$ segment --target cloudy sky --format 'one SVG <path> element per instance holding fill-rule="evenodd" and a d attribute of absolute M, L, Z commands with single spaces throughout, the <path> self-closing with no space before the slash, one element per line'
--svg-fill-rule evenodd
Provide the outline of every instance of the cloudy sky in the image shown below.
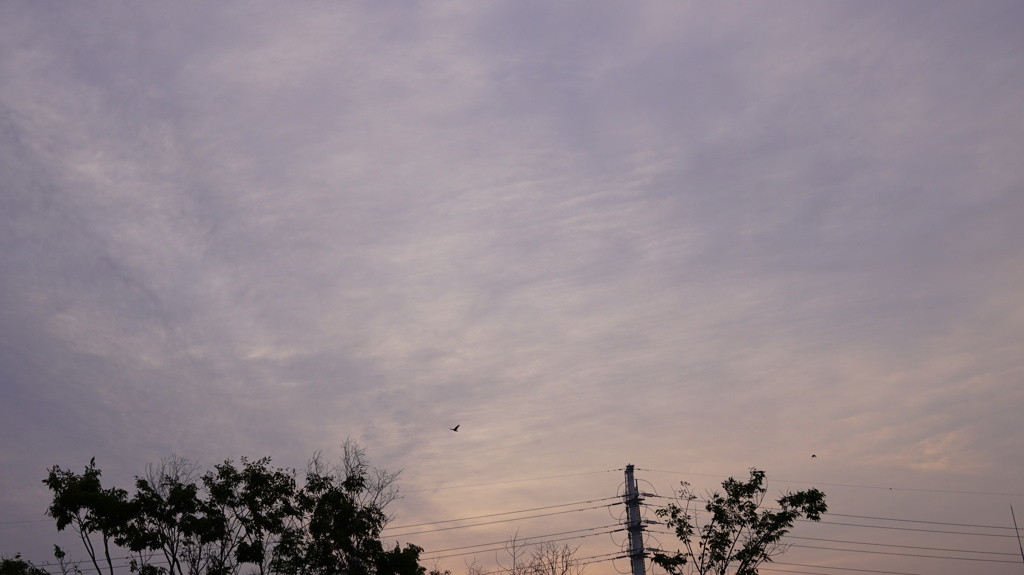
<path fill-rule="evenodd" d="M 51 464 L 80 469 L 93 456 L 109 481 L 125 487 L 149 463 L 176 452 L 210 466 L 227 458 L 272 456 L 279 465 L 300 466 L 318 448 L 333 457 L 347 436 L 362 443 L 375 464 L 403 471 L 394 525 L 434 524 L 390 533 L 420 545 L 458 575 L 470 561 L 494 567 L 491 542 L 602 527 L 617 522 L 622 508 L 578 503 L 617 495 L 627 462 L 639 466 L 643 489 L 666 496 L 684 479 L 703 489 L 755 466 L 768 471 L 771 492 L 817 485 L 827 493 L 840 525 L 797 526 L 804 537 L 773 569 L 848 574 L 833 567 L 909 573 L 1020 572 L 1013 532 L 961 525 L 1011 526 L 1010 504 L 1024 517 L 1024 6 L 1019 2 L 419 2 L 4 2 L 0 0 L 0 553 L 44 561 L 54 541 L 81 550 L 43 517 L 49 494 L 40 482 Z M 561 513 L 428 533 L 439 521 L 559 505 Z M 571 542 L 587 558 L 618 552 L 622 536 L 597 530 Z M 587 573 L 605 575 L 627 567 L 621 560 L 592 563 Z M 653 534 L 664 548 L 677 548 L 670 536 Z M 985 532 L 968 536 L 905 529 Z"/>

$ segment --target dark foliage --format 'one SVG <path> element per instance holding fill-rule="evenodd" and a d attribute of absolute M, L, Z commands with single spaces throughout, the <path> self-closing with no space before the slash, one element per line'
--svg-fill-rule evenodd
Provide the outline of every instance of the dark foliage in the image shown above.
<path fill-rule="evenodd" d="M 0 558 L 0 575 L 49 575 L 48 572 L 41 568 L 36 566 L 30 561 L 25 560 L 21 558 L 20 554 L 16 554 L 13 558 L 5 557 Z"/>
<path fill-rule="evenodd" d="M 131 551 L 131 570 L 146 575 L 238 575 L 242 572 L 264 575 L 422 575 L 425 571 L 418 563 L 421 549 L 414 545 L 387 549 L 379 537 L 389 518 L 382 508 L 397 496 L 393 475 L 367 466 L 363 450 L 353 443 L 345 443 L 345 461 L 339 466 L 328 466 L 316 456 L 300 483 L 295 470 L 272 467 L 269 459 L 226 461 L 200 477 L 196 465 L 183 458 L 173 457 L 150 469 L 146 478 L 136 478 L 135 495 L 129 499 L 126 490 L 102 487 L 99 471 L 92 460 L 81 475 L 55 466 L 44 481 L 53 493 L 53 502 L 47 513 L 56 520 L 58 531 L 71 525 L 79 535 L 91 561 L 99 572 L 100 550 L 108 571 L 113 575 L 111 544 Z"/>
<path fill-rule="evenodd" d="M 782 541 L 796 519 L 803 517 L 817 522 L 827 510 L 824 493 L 816 489 L 784 494 L 776 502 L 778 509 L 773 510 L 762 507 L 766 493 L 764 472 L 751 468 L 749 480 L 745 482 L 730 478 L 722 483 L 724 494 L 716 491 L 707 494 L 704 523 L 698 522 L 695 504 L 698 498 L 685 481 L 679 494 L 683 505 L 671 504 L 657 512 L 675 532 L 686 549 L 672 554 L 656 553 L 653 560 L 672 575 L 709 574 L 725 575 L 732 569 L 735 575 L 758 575 L 758 566 L 785 551 L 787 547 Z"/>

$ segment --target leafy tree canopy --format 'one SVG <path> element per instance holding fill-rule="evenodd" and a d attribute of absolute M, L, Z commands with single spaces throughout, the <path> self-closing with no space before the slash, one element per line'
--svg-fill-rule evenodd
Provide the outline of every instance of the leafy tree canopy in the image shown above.
<path fill-rule="evenodd" d="M 22 559 L 20 554 L 15 554 L 14 557 L 4 557 L 0 558 L 0 575 L 49 575 L 47 571 L 41 568 L 36 566 L 30 561 Z"/>
<path fill-rule="evenodd" d="M 81 474 L 54 465 L 44 482 L 54 494 L 47 513 L 56 520 L 58 531 L 71 526 L 79 535 L 86 552 L 98 572 L 114 575 L 110 556 L 111 544 L 131 551 L 131 570 L 146 575 L 238 575 L 243 571 L 257 575 L 422 575 L 426 571 L 418 564 L 421 548 L 412 544 L 387 549 L 379 537 L 389 518 L 383 508 L 397 497 L 396 474 L 369 467 L 363 448 L 348 440 L 343 461 L 336 466 L 315 455 L 304 473 L 272 466 L 270 459 L 226 461 L 199 476 L 197 464 L 176 455 L 148 468 L 146 476 L 136 478 L 134 495 L 130 499 L 126 490 L 103 486 L 94 459 Z"/>
<path fill-rule="evenodd" d="M 681 504 L 671 504 L 657 512 L 682 542 L 685 550 L 669 553 L 658 552 L 654 556 L 654 561 L 672 575 L 713 574 L 758 575 L 758 566 L 785 551 L 787 547 L 782 541 L 796 519 L 801 518 L 817 521 L 827 510 L 824 493 L 816 489 L 783 494 L 776 502 L 777 510 L 762 507 L 766 496 L 765 472 L 751 467 L 749 480 L 744 482 L 731 477 L 722 483 L 724 493 L 716 491 L 708 493 L 703 515 L 696 510 L 698 498 L 687 483 L 683 481 L 679 496 Z"/>

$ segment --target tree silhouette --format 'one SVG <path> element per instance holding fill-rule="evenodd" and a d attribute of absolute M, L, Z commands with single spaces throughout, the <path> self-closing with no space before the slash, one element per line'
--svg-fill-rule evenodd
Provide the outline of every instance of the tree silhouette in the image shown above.
<path fill-rule="evenodd" d="M 721 484 L 725 493 L 709 492 L 704 509 L 708 517 L 701 525 L 695 505 L 699 498 L 685 481 L 678 495 L 683 504 L 670 504 L 657 512 L 675 532 L 686 550 L 673 553 L 656 552 L 652 560 L 673 575 L 712 574 L 724 575 L 734 568 L 735 575 L 758 575 L 758 566 L 785 551 L 788 547 L 781 541 L 797 518 L 804 517 L 817 522 L 827 510 L 824 493 L 814 488 L 796 493 L 786 493 L 777 500 L 778 511 L 762 507 L 766 495 L 765 472 L 751 468 L 749 481 L 743 482 L 730 477 Z"/>
<path fill-rule="evenodd" d="M 49 575 L 48 571 L 36 566 L 30 561 L 22 559 L 20 554 L 15 554 L 14 557 L 0 557 L 0 575 Z"/>
<path fill-rule="evenodd" d="M 46 514 L 55 519 L 58 532 L 70 525 L 78 534 L 97 573 L 103 572 L 99 565 L 98 550 L 93 541 L 93 533 L 98 535 L 109 575 L 114 575 L 110 549 L 122 526 L 130 517 L 130 507 L 127 501 L 127 492 L 122 489 L 101 487 L 101 471 L 96 467 L 94 457 L 81 475 L 54 465 L 44 482 L 55 494 L 52 503 Z"/>
<path fill-rule="evenodd" d="M 110 557 L 111 544 L 131 551 L 131 569 L 145 575 L 239 575 L 243 570 L 258 575 L 424 575 L 418 562 L 421 549 L 414 545 L 385 547 L 379 537 L 389 519 L 384 507 L 398 497 L 397 474 L 370 466 L 359 444 L 346 441 L 343 461 L 333 465 L 317 453 L 301 476 L 293 469 L 272 467 L 270 458 L 223 462 L 199 477 L 197 464 L 176 455 L 148 467 L 146 477 L 136 477 L 135 493 L 130 500 L 125 490 L 102 487 L 94 459 L 81 475 L 54 465 L 44 482 L 53 493 L 53 501 L 47 513 L 56 520 L 59 531 L 73 525 L 98 573 L 100 548 L 111 575 L 114 567 Z M 159 554 L 163 559 L 158 566 L 152 559 Z"/>

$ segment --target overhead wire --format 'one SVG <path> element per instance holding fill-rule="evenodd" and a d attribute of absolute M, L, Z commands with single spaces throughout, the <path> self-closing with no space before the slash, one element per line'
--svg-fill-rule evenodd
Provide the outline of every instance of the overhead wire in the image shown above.
<path fill-rule="evenodd" d="M 1003 552 L 944 548 L 926 547 L 906 545 L 889 544 L 870 542 L 844 540 L 796 536 L 788 535 L 787 539 L 793 539 L 817 541 L 849 544 L 871 546 L 914 549 L 953 552 L 998 555 L 1016 556 L 1016 553 L 1009 553 Z"/>
<path fill-rule="evenodd" d="M 557 515 L 573 513 L 610 507 L 622 504 L 622 501 L 608 504 L 526 516 L 512 517 L 507 519 L 436 529 L 394 534 L 389 534 L 389 538 L 463 528 L 468 528 Z M 509 515 L 516 515 L 528 512 L 610 500 L 621 499 L 615 496 L 541 507 L 476 516 L 385 528 L 395 530 L 421 526 L 434 525 L 481 518 Z M 526 540 L 544 539 L 548 541 L 562 541 L 614 533 L 617 529 L 554 539 L 548 539 L 553 536 L 577 533 L 583 533 L 618 526 L 616 524 L 593 528 L 568 531 L 524 538 Z M 467 549 L 497 544 L 488 543 L 463 547 Z M 79 569 L 83 572 L 96 571 L 91 567 L 85 566 Z M 121 569 L 130 565 L 114 565 L 114 569 Z M 484 549 L 475 552 L 488 552 L 496 549 Z M 127 562 L 132 557 L 116 558 Z M 437 553 L 463 548 L 444 549 Z M 470 553 L 450 555 L 445 557 L 472 554 Z M 425 560 L 445 558 L 443 557 L 425 558 Z M 40 566 L 51 566 L 54 564 L 44 563 Z M 151 564 L 160 564 L 160 561 L 152 561 Z M 44 522 L 50 520 L 35 520 L 39 522 Z"/>
<path fill-rule="evenodd" d="M 613 529 L 569 537 L 549 538 L 568 534 L 581 533 L 614 527 L 620 524 L 614 524 L 598 527 L 567 531 L 523 538 L 523 540 L 531 540 L 542 539 L 553 542 L 570 540 L 602 535 L 615 532 L 622 529 Z M 462 527 L 471 527 L 541 517 L 605 508 L 622 503 L 613 503 L 606 505 L 601 505 L 585 508 L 565 510 L 553 513 L 541 514 L 524 517 L 517 517 L 499 521 L 480 523 L 435 530 L 428 530 L 423 532 L 440 531 Z M 527 512 L 534 510 L 548 509 L 599 501 L 618 499 L 618 497 L 609 497 L 538 508 L 493 514 L 477 517 L 496 516 Z M 475 551 L 438 557 L 423 557 L 424 561 L 471 554 L 481 552 L 500 551 L 505 547 L 500 547 L 492 549 L 482 549 Z M 484 547 L 498 544 L 496 542 L 435 551 L 439 553 L 459 549 L 468 549 L 476 547 Z M 83 573 L 97 571 L 94 567 L 79 565 L 78 570 Z M 111 558 L 115 561 L 131 561 L 132 556 Z M 166 560 L 155 560 L 147 562 L 154 565 L 161 565 L 166 564 Z M 129 563 L 111 566 L 118 570 L 130 567 Z M 45 567 L 54 567 L 54 563 L 42 563 L 37 566 L 46 570 Z M 455 519 L 428 523 L 433 524 L 444 523 L 461 520 Z M 52 575 L 63 575 L 58 571 L 46 571 Z M 389 537 L 401 536 L 407 534 L 396 534 Z"/>
<path fill-rule="evenodd" d="M 857 519 L 869 519 L 879 521 L 893 521 L 903 523 L 921 523 L 931 525 L 947 525 L 951 527 L 974 527 L 980 529 L 999 529 L 1012 530 L 1015 528 L 1002 525 L 983 525 L 976 523 L 959 523 L 944 521 L 931 521 L 919 519 L 901 519 L 889 517 L 880 517 L 865 515 L 855 515 L 827 512 L 827 517 L 847 517 Z M 708 499 L 701 499 L 697 498 L 692 500 L 702 503 L 707 503 Z M 665 498 L 670 498 L 663 495 L 651 495 L 647 494 L 647 496 Z M 700 510 L 691 510 L 694 515 L 702 513 Z M 767 506 L 763 506 L 768 510 L 774 510 L 775 507 Z"/>
<path fill-rule="evenodd" d="M 878 551 L 793 544 L 793 547 L 883 555 L 899 556 L 947 560 L 954 560 L 997 563 L 1020 563 L 1015 561 L 966 557 L 960 557 Z M 1011 556 L 1016 554 L 996 552 L 956 549 L 934 548 L 886 544 L 867 542 L 792 536 L 793 539 L 808 540 L 871 546 L 914 549 Z M 523 540 L 543 539 L 553 542 L 569 540 L 614 533 L 623 529 L 617 529 L 568 537 L 549 539 L 561 535 L 580 533 L 613 527 L 617 524 L 599 527 L 561 532 L 523 538 Z M 953 534 L 1004 537 L 1014 537 L 1008 535 L 956 532 L 882 526 L 826 522 L 830 524 L 875 528 Z M 493 548 L 439 556 L 425 557 L 424 560 L 436 560 L 479 553 L 504 550 L 503 546 Z M 444 553 L 449 551 L 491 546 L 502 542 L 491 542 L 482 544 L 438 550 L 433 553 Z M 531 517 L 540 517 L 600 508 L 609 506 L 597 506 L 589 508 L 563 511 L 552 514 L 542 514 Z M 476 524 L 462 527 L 469 527 L 510 521 L 522 518 L 515 518 L 508 520 Z M 891 518 L 877 518 L 898 521 L 907 521 L 912 522 L 917 520 L 903 520 Z M 673 533 L 650 530 L 650 532 L 674 535 Z M 95 571 L 92 567 L 85 567 L 82 572 Z M 128 565 L 113 566 L 120 570 Z M 819 568 L 832 568 L 823 566 L 812 566 Z M 548 506 L 548 508 L 555 508 L 560 506 Z M 44 562 L 43 566 L 52 566 Z M 940 522 L 924 522 L 944 524 Z M 131 558 L 125 556 L 124 561 Z M 878 573 L 891 573 L 881 571 Z M 448 521 L 436 522 L 443 523 Z"/>
<path fill-rule="evenodd" d="M 621 471 L 625 468 L 602 470 L 536 477 L 472 484 L 415 489 L 406 490 L 402 490 L 403 493 L 412 493 L 463 488 L 495 485 L 525 482 L 549 479 L 562 478 Z M 48 522 L 52 520 L 38 520 L 0 521 L 0 525 L 25 523 Z M 596 501 L 619 498 L 618 496 L 592 500 Z M 418 526 L 427 524 L 418 524 L 404 527 Z M 456 521 L 459 519 L 447 520 L 450 521 Z M 436 523 L 441 523 L 446 521 L 440 521 Z M 396 526 L 395 529 L 402 528 Z"/>
<path fill-rule="evenodd" d="M 493 521 L 477 523 L 468 525 L 463 525 L 396 534 L 389 534 L 388 537 L 401 537 L 405 536 L 467 528 L 504 523 L 514 521 L 559 515 L 579 512 L 608 507 L 615 504 L 601 505 L 586 508 L 574 509 L 542 514 L 533 515 L 524 517 L 518 517 Z"/>
<path fill-rule="evenodd" d="M 993 492 L 961 490 L 951 490 L 920 488 L 897 487 L 836 483 L 793 480 L 779 478 L 772 481 L 787 483 L 796 483 L 843 487 L 884 490 L 918 492 L 974 495 L 995 496 L 1024 497 L 1024 493 Z M 679 475 L 692 475 L 704 477 L 725 478 L 731 476 L 718 474 L 711 474 L 641 468 L 637 468 L 637 471 L 644 471 L 658 473 L 669 473 Z"/>
<path fill-rule="evenodd" d="M 834 525 L 891 530 L 946 534 L 987 537 L 1006 538 L 1011 538 L 1016 539 L 1015 535 L 1006 535 L 990 533 L 981 533 L 957 531 L 951 531 L 935 530 L 879 525 L 868 525 L 849 523 L 825 521 L 826 520 L 815 521 L 804 519 L 797 519 L 797 521 L 804 523 L 810 523 L 822 525 Z"/>
<path fill-rule="evenodd" d="M 892 518 L 869 516 L 835 513 L 829 512 L 828 515 L 831 516 L 846 517 L 864 519 L 869 519 L 885 521 L 905 522 L 952 526 L 1012 530 L 1013 527 L 989 525 L 974 524 L 950 522 L 944 522 L 924 520 L 905 519 Z"/>
<path fill-rule="evenodd" d="M 0 525 L 18 524 L 33 523 L 48 522 L 52 522 L 52 519 L 42 519 L 38 520 L 27 520 L 5 521 L 0 521 Z"/>
<path fill-rule="evenodd" d="M 97 572 L 96 568 L 88 565 L 82 566 L 85 560 L 68 563 L 69 567 L 67 573 L 78 573 Z M 111 565 L 111 569 L 122 569 L 131 567 L 130 561 L 136 558 L 129 556 L 125 557 L 110 557 L 111 564 L 115 561 L 126 561 L 130 562 L 119 565 Z M 59 567 L 57 563 L 44 562 L 35 565 L 51 575 L 62 575 L 62 571 L 48 571 L 45 567 Z M 155 565 L 168 565 L 167 559 L 160 559 L 153 561 L 147 561 L 147 563 Z"/>
<path fill-rule="evenodd" d="M 614 552 L 589 556 L 576 559 L 579 561 L 586 561 L 577 564 L 583 565 L 602 562 L 617 558 L 612 556 L 621 556 L 620 552 Z M 136 558 L 130 556 L 124 557 L 112 557 L 110 561 L 124 561 L 127 563 L 112 565 L 111 568 L 118 570 L 132 567 L 130 561 Z M 68 573 L 84 573 L 97 571 L 96 567 L 76 565 L 75 567 L 68 570 Z M 35 566 L 40 568 L 51 575 L 63 575 L 62 571 L 50 571 L 44 568 L 57 566 L 53 563 L 45 562 Z M 166 559 L 157 556 L 153 559 L 145 563 L 160 566 L 169 564 Z M 482 575 L 504 573 L 504 571 L 498 570 L 496 571 L 479 573 L 476 575 Z M 426 557 L 421 560 L 426 561 L 436 559 L 440 559 L 445 557 Z M 463 554 L 458 554 L 447 556 L 450 557 L 471 554 L 473 553 L 467 553 Z M 587 561 L 586 560 L 602 558 L 600 557 L 608 557 L 608 559 L 601 559 L 593 561 Z M 570 540 L 575 538 L 564 538 L 563 540 Z M 492 550 L 483 550 L 480 552 L 486 552 Z M 495 548 L 499 551 L 504 548 Z"/>
<path fill-rule="evenodd" d="M 616 552 L 596 555 L 576 559 L 575 565 L 581 566 L 610 561 L 618 558 L 622 558 L 621 554 Z M 490 575 L 507 574 L 508 570 L 499 569 L 489 571 L 484 571 L 476 573 L 475 575 Z M 602 559 L 598 558 L 606 557 Z"/>
<path fill-rule="evenodd" d="M 486 486 L 534 481 L 541 480 L 579 476 L 622 471 L 623 468 L 594 471 L 536 477 L 492 482 L 438 487 L 403 490 L 404 493 L 414 493 L 419 492 L 443 490 Z"/>
<path fill-rule="evenodd" d="M 570 506 L 586 504 L 614 499 L 618 499 L 618 497 L 607 497 L 563 504 L 532 508 L 528 509 L 496 513 L 467 517 L 429 522 L 415 524 L 385 527 L 384 530 L 411 528 L 451 522 L 464 521 L 505 515 L 509 515 Z"/>
<path fill-rule="evenodd" d="M 827 574 L 822 572 L 814 571 L 789 570 L 775 569 L 762 567 L 758 566 L 759 571 L 769 571 L 781 573 L 791 573 L 805 575 L 835 575 L 833 574 Z"/>
<path fill-rule="evenodd" d="M 1015 564 L 1019 562 L 993 559 L 900 553 L 814 546 L 793 544 L 794 547 L 898 556 L 914 557 L 944 560 L 956 560 L 995 563 L 1010 563 Z M 820 539 L 820 540 L 862 545 L 917 549 L 1007 556 L 1016 556 L 1012 553 L 973 550 L 928 548 L 924 547 L 881 544 L 876 543 Z M 881 570 L 847 568 L 829 566 L 777 562 L 773 565 L 804 566 L 814 568 L 854 572 L 899 575 L 921 575 L 916 573 Z M 1006 529 L 1006 527 L 998 526 L 890 518 L 836 514 L 832 515 L 893 521 L 898 521 L 985 528 Z M 815 572 L 776 569 L 762 566 L 761 570 L 784 573 L 788 572 L 812 575 L 837 575 L 833 573 Z M 604 554 L 608 558 L 581 563 L 581 565 L 611 561 L 629 557 L 621 552 Z M 957 534 L 980 535 L 984 534 L 912 529 L 903 528 L 902 530 Z M 888 528 L 884 526 L 874 526 L 856 525 L 860 527 L 869 527 Z M 792 537 L 796 539 L 812 540 L 816 538 Z M 994 535 L 998 537 L 1012 537 L 1004 535 Z M 613 533 L 622 529 L 606 532 Z M 676 535 L 673 533 L 665 533 L 669 535 Z"/>
<path fill-rule="evenodd" d="M 978 562 L 1003 563 L 1008 563 L 1019 564 L 1019 561 L 1010 561 L 997 559 L 971 558 L 917 554 L 912 554 L 891 552 L 851 549 L 812 546 L 796 544 L 791 544 L 792 547 L 814 549 L 860 553 L 880 555 L 911 557 L 950 560 L 956 560 Z"/>
<path fill-rule="evenodd" d="M 494 551 L 502 551 L 508 549 L 504 545 L 500 547 L 495 547 L 488 549 L 480 549 L 478 550 L 439 556 L 424 557 L 423 560 L 428 561 L 437 560 L 460 556 L 471 555 L 478 553 L 484 553 Z M 545 539 L 544 542 L 558 542 L 597 536 L 606 534 L 622 530 L 611 530 L 609 531 L 599 532 L 590 534 L 577 536 L 551 539 Z"/>
<path fill-rule="evenodd" d="M 619 524 L 612 524 L 599 527 L 567 531 L 545 535 L 516 538 L 516 542 L 525 541 L 536 539 L 543 539 L 550 537 L 575 533 L 579 533 L 589 531 L 595 531 L 599 529 L 606 529 L 611 527 L 615 527 Z M 450 551 L 461 550 L 476 547 L 483 547 L 493 545 L 507 545 L 510 541 L 504 540 L 460 547 L 425 551 L 425 553 L 442 553 Z M 613 530 L 612 532 L 619 530 Z"/>
<path fill-rule="evenodd" d="M 884 555 L 888 555 L 936 559 L 984 562 L 1009 563 L 1016 564 L 1020 561 L 1011 561 L 999 559 L 989 559 L 977 557 L 957 557 L 945 555 L 902 553 L 864 549 L 855 549 L 815 546 L 811 545 L 792 544 L 792 547 Z M 968 553 L 990 555 L 1011 556 L 1016 557 L 1015 553 L 961 549 L 939 548 L 856 541 L 794 536 L 789 536 L 790 539 L 817 541 L 876 547 L 881 547 L 951 552 L 956 553 Z M 884 526 L 875 526 L 859 525 L 863 527 L 871 527 L 885 529 L 897 529 L 901 530 L 935 532 L 934 530 L 922 530 L 907 528 L 899 528 Z M 965 533 L 969 535 L 987 535 L 1004 538 L 1013 536 L 992 534 L 972 533 Z M 653 533 L 674 534 L 656 530 L 649 530 Z M 961 532 L 953 532 L 939 531 L 943 533 L 965 534 Z"/>
<path fill-rule="evenodd" d="M 781 565 L 803 567 L 831 569 L 834 570 L 867 573 L 871 573 L 887 575 L 923 575 L 919 573 L 864 569 L 827 566 L 802 564 L 798 563 L 773 562 L 773 565 Z M 776 570 L 766 567 L 758 567 L 762 570 Z M 829 574 L 822 574 L 825 575 L 831 575 Z"/>

